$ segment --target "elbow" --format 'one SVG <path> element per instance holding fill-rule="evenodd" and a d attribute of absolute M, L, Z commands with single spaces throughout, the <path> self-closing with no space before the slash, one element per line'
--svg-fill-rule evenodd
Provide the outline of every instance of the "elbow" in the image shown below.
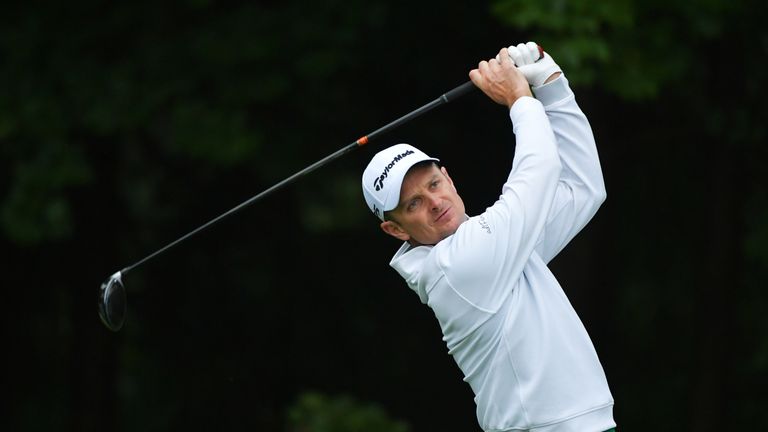
<path fill-rule="evenodd" d="M 607 198 L 607 192 L 603 183 L 601 181 L 599 186 L 593 189 L 591 196 L 591 199 L 594 211 L 596 212 L 605 201 Z"/>
<path fill-rule="evenodd" d="M 600 185 L 595 192 L 595 200 L 597 201 L 598 205 L 602 204 L 607 198 L 607 193 L 604 183 L 603 185 L 602 181 Z"/>

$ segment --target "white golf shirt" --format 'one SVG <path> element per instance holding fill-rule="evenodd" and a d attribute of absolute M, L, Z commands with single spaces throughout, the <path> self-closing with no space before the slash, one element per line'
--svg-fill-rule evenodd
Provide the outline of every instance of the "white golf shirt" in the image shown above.
<path fill-rule="evenodd" d="M 585 432 L 605 431 L 615 426 L 612 414 L 613 400 L 601 365 L 587 332 L 547 264 L 589 221 L 606 196 L 596 148 L 589 124 L 576 103 L 565 76 L 535 90 L 538 99 L 527 97 L 519 99 L 510 110 L 516 141 L 513 166 L 498 201 L 481 214 L 465 221 L 453 235 L 432 246 L 402 246 L 390 263 L 418 295 L 434 312 L 439 322 L 448 348 L 475 394 L 478 421 L 485 431 Z"/>

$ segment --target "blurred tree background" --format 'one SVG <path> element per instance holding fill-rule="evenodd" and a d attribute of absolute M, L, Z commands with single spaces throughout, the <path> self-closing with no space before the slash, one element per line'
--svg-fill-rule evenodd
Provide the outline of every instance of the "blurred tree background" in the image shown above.
<path fill-rule="evenodd" d="M 554 270 L 593 338 L 616 400 L 615 414 L 621 430 L 768 430 L 768 317 L 768 182 L 763 174 L 766 151 L 766 4 L 756 0 L 613 0 L 446 2 L 329 1 L 325 2 L 81 2 L 5 2 L 0 19 L 0 249 L 5 258 L 1 274 L 5 349 L 1 364 L 6 395 L 0 430 L 138 431 L 198 429 L 323 432 L 477 430 L 471 391 L 446 351 L 435 319 L 386 263 L 399 245 L 380 232 L 359 191 L 359 175 L 374 151 L 406 140 L 439 157 L 450 168 L 471 213 L 480 212 L 494 200 L 511 164 L 513 136 L 504 111 L 479 94 L 439 109 L 297 183 L 126 276 L 130 314 L 122 332 L 109 333 L 96 315 L 97 286 L 109 275 L 290 174 L 466 80 L 468 70 L 512 42 L 537 40 L 564 69 L 597 136 L 609 197 L 595 219 L 552 264 Z"/>

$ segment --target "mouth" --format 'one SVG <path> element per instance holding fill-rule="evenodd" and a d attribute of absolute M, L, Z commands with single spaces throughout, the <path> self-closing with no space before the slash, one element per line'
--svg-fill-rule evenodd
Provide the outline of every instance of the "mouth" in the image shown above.
<path fill-rule="evenodd" d="M 445 219 L 443 218 L 450 212 L 451 208 L 452 207 L 447 207 L 435 220 L 436 224 L 437 223 Z"/>

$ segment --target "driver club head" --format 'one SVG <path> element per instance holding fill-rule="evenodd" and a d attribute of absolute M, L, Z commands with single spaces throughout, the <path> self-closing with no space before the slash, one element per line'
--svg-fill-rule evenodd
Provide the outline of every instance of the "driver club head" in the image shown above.
<path fill-rule="evenodd" d="M 115 332 L 121 329 L 124 323 L 127 307 L 125 289 L 121 279 L 122 273 L 119 271 L 110 276 L 106 281 L 102 283 L 99 291 L 98 310 L 100 318 L 106 327 Z"/>

